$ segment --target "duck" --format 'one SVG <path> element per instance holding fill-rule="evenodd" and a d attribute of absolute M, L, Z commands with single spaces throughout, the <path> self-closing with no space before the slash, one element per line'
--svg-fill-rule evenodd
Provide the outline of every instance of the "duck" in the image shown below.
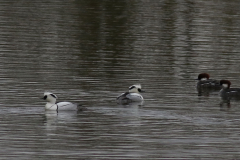
<path fill-rule="evenodd" d="M 140 102 L 144 100 L 142 95 L 139 93 L 144 92 L 146 92 L 141 89 L 141 85 L 140 84 L 136 84 L 134 85 L 133 85 L 129 87 L 129 91 L 124 93 L 123 93 L 116 98 L 117 102 L 123 104 L 125 104 L 133 102 Z"/>
<path fill-rule="evenodd" d="M 240 99 L 240 88 L 230 88 L 231 84 L 232 83 L 228 80 L 222 80 L 221 79 L 220 84 L 222 87 L 222 89 L 220 91 L 220 95 L 223 99 L 227 99 L 229 100 L 233 98 L 235 98 Z"/>
<path fill-rule="evenodd" d="M 45 106 L 45 110 L 58 111 L 62 110 L 66 111 L 70 111 L 72 110 L 81 111 L 86 110 L 86 108 L 70 102 L 60 102 L 56 103 L 58 97 L 54 94 L 50 92 L 44 92 L 44 97 L 42 99 L 46 100 L 47 102 Z"/>
<path fill-rule="evenodd" d="M 195 80 L 198 80 L 197 84 L 197 88 L 198 90 L 205 89 L 213 89 L 220 90 L 221 88 L 220 81 L 218 80 L 213 79 L 209 79 L 210 77 L 208 73 L 203 73 L 199 74 L 197 79 Z"/>

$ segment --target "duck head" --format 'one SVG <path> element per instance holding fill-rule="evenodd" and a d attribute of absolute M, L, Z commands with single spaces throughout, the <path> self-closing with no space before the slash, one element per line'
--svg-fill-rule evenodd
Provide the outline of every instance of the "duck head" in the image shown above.
<path fill-rule="evenodd" d="M 201 73 L 200 75 L 199 73 L 197 80 L 208 80 L 210 77 L 208 73 Z"/>
<path fill-rule="evenodd" d="M 133 85 L 129 87 L 129 92 L 132 93 L 136 93 L 145 92 L 141 89 L 141 85 L 139 84 L 135 85 Z"/>
<path fill-rule="evenodd" d="M 55 94 L 54 94 L 50 92 L 46 92 L 45 91 L 44 96 L 45 97 L 41 98 L 51 103 L 54 103 L 55 105 L 57 97 Z"/>
<path fill-rule="evenodd" d="M 223 86 L 223 88 L 228 88 L 229 90 L 231 83 L 229 80 L 221 80 L 220 83 L 221 86 Z"/>

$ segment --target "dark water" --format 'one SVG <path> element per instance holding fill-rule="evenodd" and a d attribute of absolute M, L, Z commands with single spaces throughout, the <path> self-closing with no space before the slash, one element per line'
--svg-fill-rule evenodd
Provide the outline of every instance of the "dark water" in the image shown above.
<path fill-rule="evenodd" d="M 239 159 L 240 155 L 239 125 L 240 121 L 240 101 L 232 101 L 228 104 L 221 104 L 221 100 L 217 91 L 199 96 L 195 88 L 197 75 L 203 72 L 209 73 L 213 79 L 230 79 L 233 87 L 240 87 L 239 73 L 240 63 L 240 57 L 238 52 L 240 48 L 240 3 L 234 0 L 230 1 L 223 0 L 215 1 L 163 1 L 124 1 L 97 0 L 79 1 L 23 1 L 0 1 L 0 82 L 1 86 L 0 101 L 1 106 L 0 117 L 0 153 L 2 159 L 160 159 L 172 158 L 211 159 Z M 51 91 L 59 97 L 58 101 L 69 101 L 82 104 L 89 109 L 84 112 L 67 112 L 57 113 L 44 111 L 45 102 L 40 99 L 45 91 Z M 142 94 L 145 99 L 143 107 L 136 104 L 125 106 L 115 104 L 115 99 L 119 94 L 126 91 L 130 85 L 138 83 L 142 84 L 142 88 L 147 92 Z"/>

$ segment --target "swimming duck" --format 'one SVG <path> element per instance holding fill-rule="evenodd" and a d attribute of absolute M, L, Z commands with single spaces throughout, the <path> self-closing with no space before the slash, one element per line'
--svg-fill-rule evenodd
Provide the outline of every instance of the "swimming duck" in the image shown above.
<path fill-rule="evenodd" d="M 222 87 L 222 89 L 220 91 L 220 96 L 224 99 L 239 98 L 240 98 L 240 88 L 230 88 L 231 84 L 232 83 L 228 80 L 222 80 L 221 79 L 220 84 Z"/>
<path fill-rule="evenodd" d="M 219 89 L 220 91 L 221 87 L 219 80 L 211 79 L 209 79 L 210 77 L 208 73 L 202 73 L 200 74 L 199 74 L 197 79 L 198 81 L 197 85 L 197 89 L 205 88 L 210 89 Z"/>
<path fill-rule="evenodd" d="M 43 99 L 47 101 L 47 102 L 45 106 L 45 110 L 57 110 L 55 111 L 63 110 L 67 111 L 68 110 L 83 110 L 83 107 L 81 106 L 76 105 L 78 104 L 74 104 L 70 102 L 60 102 L 56 103 L 57 96 L 54 94 L 50 92 L 45 92 L 44 95 Z"/>
<path fill-rule="evenodd" d="M 117 102 L 122 104 L 124 103 L 139 102 L 144 100 L 141 94 L 138 93 L 143 92 L 145 92 L 141 89 L 141 85 L 139 84 L 135 84 L 137 85 L 133 85 L 129 87 L 129 91 L 124 93 L 123 93 L 116 98 Z"/>

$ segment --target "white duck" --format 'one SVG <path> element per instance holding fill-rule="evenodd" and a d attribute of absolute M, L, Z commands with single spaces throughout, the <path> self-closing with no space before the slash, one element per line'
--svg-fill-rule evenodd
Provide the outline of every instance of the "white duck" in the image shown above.
<path fill-rule="evenodd" d="M 145 92 L 141 89 L 141 85 L 139 84 L 135 85 L 133 85 L 129 87 L 129 91 L 121 94 L 122 95 L 118 96 L 116 100 L 117 100 L 117 102 L 122 104 L 124 103 L 139 102 L 143 101 L 144 100 L 142 96 L 143 95 L 138 94 L 141 92 Z"/>
<path fill-rule="evenodd" d="M 74 104 L 70 102 L 60 102 L 56 103 L 57 96 L 54 94 L 49 92 L 45 92 L 44 95 L 43 99 L 46 100 L 47 100 L 47 102 L 45 106 L 45 110 L 53 110 L 58 111 L 63 110 L 67 111 L 68 110 L 83 110 L 83 107 L 79 106 L 76 104 Z"/>

